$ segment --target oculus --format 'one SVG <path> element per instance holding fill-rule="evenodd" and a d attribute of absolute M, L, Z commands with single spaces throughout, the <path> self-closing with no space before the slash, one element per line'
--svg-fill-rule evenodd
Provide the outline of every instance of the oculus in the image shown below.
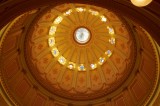
<path fill-rule="evenodd" d="M 81 44 L 83 44 L 87 43 L 90 39 L 90 33 L 88 29 L 86 28 L 81 27 L 77 29 L 76 30 L 74 34 L 74 37 L 75 41 Z"/>

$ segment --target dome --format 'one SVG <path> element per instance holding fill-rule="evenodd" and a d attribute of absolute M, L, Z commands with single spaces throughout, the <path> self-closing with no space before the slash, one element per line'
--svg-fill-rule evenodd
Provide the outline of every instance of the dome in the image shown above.
<path fill-rule="evenodd" d="M 76 3 L 60 3 L 55 6 L 51 5 L 26 12 L 16 18 L 4 28 L 0 52 L 0 64 L 1 62 L 0 71 L 0 76 L 3 89 L 10 101 L 11 105 L 30 106 L 93 106 L 127 106 L 148 105 L 157 88 L 159 80 L 159 53 L 157 49 L 157 45 L 145 28 L 135 21 L 118 13 L 114 10 L 110 8 L 106 8 L 90 4 Z"/>
<path fill-rule="evenodd" d="M 82 100 L 94 99 L 100 97 L 109 93 L 117 88 L 126 78 L 132 69 L 133 68 L 136 54 L 135 49 L 134 37 L 126 27 L 125 21 L 118 16 L 114 12 L 98 7 L 89 5 L 77 4 L 64 4 L 59 6 L 45 10 L 43 10 L 47 12 L 42 13 L 35 21 L 26 39 L 25 52 L 25 56 L 30 69 L 33 74 L 44 87 L 48 89 L 52 92 L 58 95 L 73 99 Z"/>

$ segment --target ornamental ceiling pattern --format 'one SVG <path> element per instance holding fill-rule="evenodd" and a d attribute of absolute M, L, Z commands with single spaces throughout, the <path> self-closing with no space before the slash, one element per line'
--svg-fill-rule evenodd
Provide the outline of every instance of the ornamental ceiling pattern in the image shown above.
<path fill-rule="evenodd" d="M 120 85 L 124 80 L 130 72 L 134 63 L 135 54 L 134 41 L 125 24 L 119 17 L 109 10 L 93 6 L 88 5 L 76 4 L 67 4 L 48 9 L 47 12 L 42 13 L 35 21 L 31 28 L 30 32 L 27 37 L 26 48 L 25 55 L 30 69 L 33 74 L 40 82 L 45 87 L 58 95 L 64 96 L 67 98 L 73 98 L 79 100 L 83 100 L 96 98 L 107 94 L 112 91 Z M 87 39 L 86 37 L 87 32 L 88 34 L 88 40 L 85 43 L 77 41 L 77 37 L 80 40 Z M 82 30 L 82 33 L 78 31 L 79 35 L 76 35 L 78 30 Z"/>
<path fill-rule="evenodd" d="M 89 5 L 75 4 L 65 4 L 52 8 L 50 7 L 40 12 L 38 11 L 28 12 L 15 19 L 9 26 L 4 33 L 0 52 L 0 76 L 2 84 L 2 88 L 12 103 L 12 105 L 25 106 L 23 105 L 32 106 L 75 106 L 79 105 L 84 106 L 88 105 L 91 106 L 118 106 L 128 106 L 147 105 L 154 94 L 159 78 L 159 57 L 157 54 L 156 48 L 152 39 L 144 29 L 130 20 L 128 22 L 113 12 L 109 10 Z M 83 14 L 87 14 L 88 20 L 85 22 L 94 21 L 92 27 L 87 24 L 82 28 L 86 28 L 91 34 L 90 40 L 86 43 L 78 43 L 74 38 L 76 30 L 82 26 L 76 16 L 86 16 Z M 68 22 L 65 17 L 67 17 L 73 18 L 77 24 L 67 24 Z M 64 17 L 58 25 L 54 23 L 60 15 Z M 59 53 L 56 57 L 52 51 L 55 47 Z M 79 70 L 78 66 L 82 64 L 85 66 L 85 70 Z M 99 15 L 93 15 L 88 10 L 97 11 Z M 100 56 L 104 58 L 103 64 L 99 64 L 99 60 Z M 62 55 L 67 61 L 58 61 Z M 98 22 L 102 27 L 95 30 L 96 26 Z M 69 67 L 69 62 L 74 63 L 75 67 Z M 97 56 L 92 56 L 92 52 L 98 52 Z M 104 53 L 108 50 L 110 50 L 111 55 Z M 92 63 L 93 61 L 96 67 L 92 69 Z M 74 54 L 79 56 L 70 55 L 72 49 Z M 79 60 L 74 61 L 74 57 L 79 57 Z M 71 13 L 67 16 L 65 16 L 64 13 Z M 99 32 L 103 35 L 94 35 Z M 89 52 L 84 52 L 83 49 L 89 50 Z M 89 63 L 90 58 L 88 56 L 94 59 Z M 56 31 L 51 29 L 56 26 Z M 85 58 L 89 62 L 83 62 Z M 79 52 L 83 54 L 83 55 L 76 54 Z M 51 34 L 52 30 L 56 32 Z M 82 56 L 87 54 L 86 58 Z M 102 21 L 103 17 L 106 22 Z M 72 12 L 68 12 L 71 8 Z M 66 29 L 65 25 L 69 25 Z M 112 29 L 110 33 L 109 27 Z M 73 33 L 69 33 L 70 29 Z M 60 42 L 65 45 L 58 44 Z M 69 50 L 65 48 L 69 46 Z M 86 19 L 81 17 L 80 19 Z"/>

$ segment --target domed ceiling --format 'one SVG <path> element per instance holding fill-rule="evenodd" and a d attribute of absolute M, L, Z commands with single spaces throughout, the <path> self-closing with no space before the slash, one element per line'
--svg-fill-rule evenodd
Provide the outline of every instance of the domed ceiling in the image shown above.
<path fill-rule="evenodd" d="M 67 4 L 48 9 L 38 17 L 33 24 L 31 29 L 27 37 L 26 48 L 25 54 L 29 68 L 32 72 L 35 77 L 39 80 L 42 85 L 54 93 L 63 96 L 67 98 L 73 98 L 78 100 L 82 99 L 83 100 L 96 98 L 100 96 L 103 96 L 112 91 L 116 89 L 125 79 L 128 74 L 133 68 L 135 55 L 134 41 L 131 35 L 127 29 L 124 22 L 116 15 L 112 12 L 108 10 L 89 5 L 73 4 Z"/>
<path fill-rule="evenodd" d="M 144 29 L 134 22 L 114 12 L 114 11 L 91 5 L 83 4 L 70 4 L 64 4 L 54 7 L 49 6 L 41 10 L 36 10 L 23 14 L 14 20 L 4 34 L 5 36 L 3 39 L 1 53 L 1 73 L 2 85 L 14 105 L 41 106 L 47 105 L 52 106 L 64 106 L 69 105 L 74 106 L 81 105 L 110 106 L 110 105 L 117 106 L 125 106 L 146 105 L 155 91 L 159 76 L 159 58 L 155 44 L 145 29 Z"/>

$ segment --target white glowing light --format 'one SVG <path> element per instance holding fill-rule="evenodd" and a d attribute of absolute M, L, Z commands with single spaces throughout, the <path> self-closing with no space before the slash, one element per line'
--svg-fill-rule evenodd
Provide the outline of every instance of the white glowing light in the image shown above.
<path fill-rule="evenodd" d="M 72 13 L 72 9 L 67 10 L 64 14 L 66 16 L 70 15 Z"/>
<path fill-rule="evenodd" d="M 105 59 L 105 58 L 100 57 L 99 60 L 99 64 L 102 65 L 104 63 Z"/>
<path fill-rule="evenodd" d="M 78 68 L 79 71 L 84 71 L 85 69 L 84 65 L 82 63 Z"/>
<path fill-rule="evenodd" d="M 52 37 L 48 39 L 48 43 L 50 47 L 54 46 L 55 45 L 55 41 L 54 37 Z"/>
<path fill-rule="evenodd" d="M 152 2 L 152 0 L 131 0 L 132 4 L 134 4 L 136 6 L 141 7 L 146 6 Z"/>
<path fill-rule="evenodd" d="M 108 26 L 107 27 L 107 28 L 109 32 L 110 35 L 111 33 L 111 35 L 115 34 L 114 29 Z"/>
<path fill-rule="evenodd" d="M 86 11 L 86 9 L 81 7 L 77 8 L 76 9 L 77 12 L 81 12 Z"/>
<path fill-rule="evenodd" d="M 69 64 L 68 67 L 69 69 L 73 69 L 73 64 Z"/>
<path fill-rule="evenodd" d="M 112 51 L 110 50 L 108 50 L 104 53 L 109 57 L 112 55 Z"/>
<path fill-rule="evenodd" d="M 54 20 L 54 24 L 58 24 L 64 19 L 60 16 L 59 16 Z"/>
<path fill-rule="evenodd" d="M 81 44 L 87 43 L 89 41 L 90 37 L 90 33 L 88 29 L 84 28 L 78 28 L 75 32 L 75 33 L 74 37 L 77 42 Z"/>
<path fill-rule="evenodd" d="M 107 20 L 107 18 L 106 17 L 102 15 L 103 16 L 99 16 L 101 17 L 101 21 L 104 22 L 108 21 Z"/>
<path fill-rule="evenodd" d="M 49 31 L 49 35 L 54 35 L 56 31 L 56 27 L 55 26 L 51 26 Z"/>
<path fill-rule="evenodd" d="M 62 56 L 60 56 L 58 60 L 60 64 L 64 65 L 66 63 L 66 59 Z"/>
<path fill-rule="evenodd" d="M 51 51 L 53 56 L 56 57 L 59 55 L 59 52 L 57 48 L 53 48 L 52 51 Z"/>
<path fill-rule="evenodd" d="M 98 16 L 100 14 L 98 13 L 100 12 L 89 9 L 89 12 L 93 15 Z"/>
<path fill-rule="evenodd" d="M 75 63 L 71 62 L 69 62 L 68 68 L 70 69 L 74 69 L 75 67 Z"/>
<path fill-rule="evenodd" d="M 91 69 L 93 69 L 97 68 L 97 64 L 92 64 L 90 65 Z"/>
<path fill-rule="evenodd" d="M 110 38 L 109 41 L 111 44 L 115 44 L 115 38 Z"/>

